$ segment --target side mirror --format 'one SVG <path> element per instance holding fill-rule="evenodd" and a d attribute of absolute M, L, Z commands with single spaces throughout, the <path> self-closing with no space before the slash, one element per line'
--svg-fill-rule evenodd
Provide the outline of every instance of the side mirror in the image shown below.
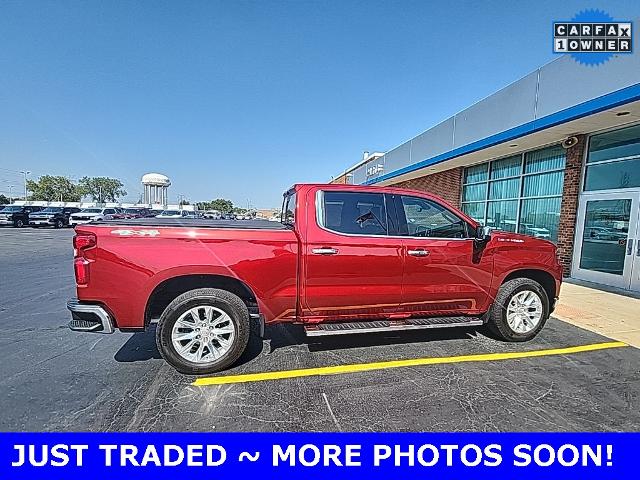
<path fill-rule="evenodd" d="M 481 242 L 487 242 L 489 241 L 491 237 L 490 233 L 491 231 L 490 227 L 487 227 L 480 225 L 476 228 L 475 235 L 475 240 Z"/>

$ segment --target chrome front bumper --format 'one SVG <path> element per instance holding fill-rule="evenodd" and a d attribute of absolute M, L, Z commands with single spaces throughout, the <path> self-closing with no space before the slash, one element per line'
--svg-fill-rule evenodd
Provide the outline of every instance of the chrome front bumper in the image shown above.
<path fill-rule="evenodd" d="M 95 333 L 112 334 L 115 330 L 114 323 L 108 312 L 102 307 L 98 305 L 82 303 L 75 297 L 67 302 L 67 308 L 72 312 L 72 319 L 68 325 L 71 330 L 78 331 Z"/>

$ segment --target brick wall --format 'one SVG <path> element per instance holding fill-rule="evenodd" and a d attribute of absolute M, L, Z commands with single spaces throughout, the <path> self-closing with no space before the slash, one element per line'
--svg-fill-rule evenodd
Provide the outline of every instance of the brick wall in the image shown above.
<path fill-rule="evenodd" d="M 558 235 L 558 250 L 560 261 L 563 266 L 565 277 L 570 275 L 573 252 L 576 220 L 582 169 L 585 153 L 585 148 L 586 136 L 580 135 L 578 138 L 578 143 L 566 151 L 566 167 L 564 173 L 564 184 L 560 215 Z"/>
<path fill-rule="evenodd" d="M 336 184 L 345 184 L 347 183 L 346 179 L 346 175 L 342 175 L 340 176 L 335 178 L 329 183 Z"/>
<path fill-rule="evenodd" d="M 418 190 L 432 193 L 441 197 L 454 206 L 459 207 L 460 203 L 463 167 L 456 168 L 444 171 L 402 182 L 392 185 L 397 187 Z"/>

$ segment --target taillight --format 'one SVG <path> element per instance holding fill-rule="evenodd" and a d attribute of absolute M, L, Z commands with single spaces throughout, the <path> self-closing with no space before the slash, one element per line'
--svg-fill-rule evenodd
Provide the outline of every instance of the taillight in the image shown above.
<path fill-rule="evenodd" d="M 89 261 L 81 257 L 79 257 L 74 259 L 74 269 L 76 280 L 77 285 L 87 285 L 89 281 Z"/>
<path fill-rule="evenodd" d="M 97 242 L 96 234 L 90 233 L 85 233 L 79 232 L 73 237 L 74 255 L 74 271 L 77 285 L 82 286 L 87 285 L 89 281 L 89 267 L 90 261 L 84 258 L 84 251 L 96 246 Z"/>
<path fill-rule="evenodd" d="M 82 251 L 90 248 L 96 246 L 97 240 L 95 234 L 91 233 L 77 233 L 73 238 L 73 244 L 75 251 L 75 256 L 79 255 Z"/>

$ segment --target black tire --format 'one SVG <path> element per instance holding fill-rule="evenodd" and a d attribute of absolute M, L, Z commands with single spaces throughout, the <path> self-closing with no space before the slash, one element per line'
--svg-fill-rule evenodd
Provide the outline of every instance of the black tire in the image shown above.
<path fill-rule="evenodd" d="M 59 229 L 64 227 L 64 222 L 62 220 L 58 219 L 59 220 L 56 220 L 54 224 L 54 228 Z"/>
<path fill-rule="evenodd" d="M 21 219 L 19 219 L 14 221 L 14 227 L 17 228 L 23 228 L 24 226 L 24 221 Z"/>
<path fill-rule="evenodd" d="M 550 304 L 548 296 L 543 287 L 537 282 L 528 278 L 517 278 L 505 282 L 500 288 L 489 313 L 487 325 L 491 333 L 502 340 L 512 342 L 522 342 L 530 340 L 534 338 L 544 326 L 550 314 Z M 540 297 L 542 305 L 542 317 L 536 327 L 530 331 L 525 333 L 520 333 L 513 330 L 509 325 L 507 321 L 507 307 L 513 296 L 525 290 L 529 290 L 535 293 Z"/>
<path fill-rule="evenodd" d="M 156 331 L 156 344 L 163 358 L 179 372 L 194 375 L 214 373 L 225 369 L 235 363 L 247 347 L 250 333 L 250 317 L 246 304 L 237 296 L 227 291 L 210 288 L 201 288 L 192 290 L 178 296 L 167 306 L 160 318 Z M 205 363 L 198 363 L 187 360 L 176 351 L 171 338 L 172 330 L 176 322 L 183 313 L 199 305 L 206 305 L 215 307 L 225 312 L 231 318 L 235 331 L 234 340 L 229 350 L 218 359 Z"/>

